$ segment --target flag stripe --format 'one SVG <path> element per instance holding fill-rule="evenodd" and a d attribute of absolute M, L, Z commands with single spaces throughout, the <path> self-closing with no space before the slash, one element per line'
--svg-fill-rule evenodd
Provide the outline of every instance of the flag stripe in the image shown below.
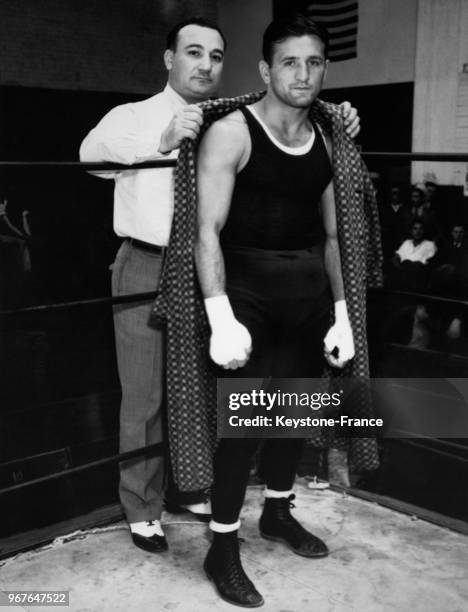
<path fill-rule="evenodd" d="M 317 16 L 321 16 L 334 18 L 334 17 L 343 15 L 349 13 L 357 13 L 358 7 L 358 3 L 354 2 L 343 8 L 338 9 L 334 8 L 325 8 L 320 5 L 314 3 L 307 5 L 307 10 Z"/>
<path fill-rule="evenodd" d="M 311 18 L 318 23 L 321 23 L 328 27 L 328 24 L 332 24 L 333 26 L 337 26 L 357 23 L 358 19 L 358 15 L 357 12 L 348 16 L 341 18 L 335 17 L 331 17 L 319 16 L 312 12 L 308 12 Z"/>
<path fill-rule="evenodd" d="M 318 17 L 313 13 L 309 13 L 311 18 L 318 23 L 322 23 L 327 29 L 327 32 L 329 26 L 356 25 L 357 21 L 357 14 L 352 17 L 346 17 L 342 19 L 338 19 L 335 17 L 331 18 L 327 17 Z"/>
<path fill-rule="evenodd" d="M 337 36 L 352 34 L 357 35 L 358 28 L 356 23 L 355 25 L 333 26 L 328 25 L 326 28 L 329 35 L 333 38 Z"/>
<path fill-rule="evenodd" d="M 342 61 L 350 59 L 353 59 L 357 57 L 357 55 L 355 51 L 348 52 L 344 51 L 340 51 L 330 57 L 331 60 L 336 61 Z"/>
<path fill-rule="evenodd" d="M 355 43 L 335 41 L 337 42 L 332 42 L 329 46 L 329 54 L 333 59 L 333 55 L 334 57 L 336 51 L 343 50 L 350 50 L 348 51 L 356 50 L 356 48 Z"/>
<path fill-rule="evenodd" d="M 355 44 L 355 36 L 342 36 L 344 37 L 339 36 L 341 37 L 336 37 L 331 41 L 329 45 L 330 49 L 336 49 L 338 44 L 345 44 L 350 47 L 354 46 Z"/>

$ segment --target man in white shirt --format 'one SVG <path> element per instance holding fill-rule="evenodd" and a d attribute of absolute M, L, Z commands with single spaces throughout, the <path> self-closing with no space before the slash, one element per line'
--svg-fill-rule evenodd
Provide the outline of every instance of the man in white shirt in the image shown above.
<path fill-rule="evenodd" d="M 430 278 L 431 268 L 430 263 L 437 251 L 437 247 L 433 241 L 424 239 L 425 231 L 425 227 L 422 221 L 415 219 L 410 226 L 410 239 L 405 240 L 394 254 L 393 259 L 393 269 L 390 274 L 389 279 L 390 285 L 394 288 L 402 290 L 418 292 L 423 292 L 427 289 Z"/>
<path fill-rule="evenodd" d="M 164 60 L 168 73 L 168 83 L 162 92 L 144 101 L 119 106 L 111 110 L 85 138 L 80 149 L 80 159 L 84 162 L 106 161 L 129 164 L 177 156 L 179 146 L 184 138 L 196 139 L 202 122 L 202 110 L 195 104 L 216 95 L 221 75 L 226 43 L 220 29 L 201 19 L 190 19 L 175 26 L 168 36 Z M 164 250 L 169 240 L 173 210 L 173 170 L 168 168 L 101 172 L 100 176 L 115 179 L 114 206 L 114 228 L 118 236 L 126 238 L 118 253 L 113 267 L 112 284 L 113 295 L 153 291 L 157 288 L 162 270 Z M 114 309 L 114 320 L 118 366 L 122 389 L 122 400 L 120 422 L 120 451 L 125 452 L 163 440 L 162 413 L 164 398 L 164 333 L 150 324 L 152 301 L 117 305 Z M 164 457 L 128 461 L 122 464 L 119 492 L 135 545 L 151 552 L 167 551 L 167 544 L 160 524 L 163 502 L 164 474 Z M 359 131 L 359 118 L 348 102 L 342 104 L 345 129 L 354 137 Z M 209 503 L 198 503 L 184 508 L 209 519 Z"/>
<path fill-rule="evenodd" d="M 413 262 L 417 262 L 426 265 L 429 259 L 431 259 L 435 254 L 437 249 L 435 243 L 430 240 L 424 240 L 424 226 L 422 222 L 415 220 L 411 226 L 411 239 L 405 240 L 395 253 L 395 263 L 398 265 L 406 261 Z"/>

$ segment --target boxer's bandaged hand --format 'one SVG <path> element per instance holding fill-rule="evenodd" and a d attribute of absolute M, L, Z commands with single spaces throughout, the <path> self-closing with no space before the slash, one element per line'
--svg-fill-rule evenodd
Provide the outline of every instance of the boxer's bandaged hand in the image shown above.
<path fill-rule="evenodd" d="M 335 367 L 341 368 L 345 366 L 347 362 L 353 358 L 355 353 L 354 343 L 352 329 L 350 324 L 345 301 L 341 300 L 335 303 L 335 323 L 329 330 L 324 339 L 324 354 L 326 359 L 329 364 Z"/>
<path fill-rule="evenodd" d="M 235 317 L 227 295 L 221 295 L 205 299 L 205 306 L 212 333 L 210 340 L 210 357 L 216 364 L 228 369 L 235 369 L 244 365 L 247 361 L 251 352 L 252 344 L 251 337 L 246 327 L 239 322 Z"/>
<path fill-rule="evenodd" d="M 246 327 L 234 319 L 232 325 L 216 331 L 212 333 L 210 341 L 210 358 L 217 364 L 227 369 L 234 369 L 244 366 L 248 359 L 251 351 L 251 337 Z"/>

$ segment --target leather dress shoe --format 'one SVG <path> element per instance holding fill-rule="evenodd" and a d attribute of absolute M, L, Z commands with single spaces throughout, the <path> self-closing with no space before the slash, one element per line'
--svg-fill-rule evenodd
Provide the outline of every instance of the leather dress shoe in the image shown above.
<path fill-rule="evenodd" d="M 327 556 L 329 551 L 327 547 L 323 541 L 306 530 L 290 513 L 290 508 L 294 507 L 292 500 L 296 497 L 293 494 L 288 497 L 280 498 L 266 498 L 263 512 L 260 521 L 260 533 L 263 538 L 284 543 L 295 553 L 302 556 L 312 558 L 319 558 Z"/>
<path fill-rule="evenodd" d="M 207 506 L 208 502 L 204 503 L 181 505 L 175 502 L 169 500 L 165 500 L 165 507 L 166 511 L 172 514 L 176 514 L 187 513 L 191 514 L 195 517 L 202 522 L 209 523 L 212 517 L 211 512 L 207 513 L 198 511 L 196 510 L 204 510 L 203 506 Z"/>
<path fill-rule="evenodd" d="M 135 545 L 140 548 L 148 552 L 153 553 L 158 553 L 163 552 L 168 550 L 168 545 L 165 536 L 161 536 L 156 534 L 147 537 L 141 535 L 137 533 L 131 532 L 132 538 Z"/>
<path fill-rule="evenodd" d="M 229 603 L 239 606 L 251 608 L 263 605 L 264 600 L 246 574 L 241 564 L 237 531 L 225 533 L 213 533 L 213 541 L 204 563 L 204 569 L 209 579 L 213 581 L 220 597 Z"/>

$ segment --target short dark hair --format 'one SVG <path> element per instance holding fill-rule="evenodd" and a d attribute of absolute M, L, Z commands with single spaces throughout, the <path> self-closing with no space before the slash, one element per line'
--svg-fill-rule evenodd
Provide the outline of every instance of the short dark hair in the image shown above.
<path fill-rule="evenodd" d="M 313 35 L 320 39 L 324 45 L 324 54 L 325 60 L 328 56 L 329 39 L 327 31 L 322 25 L 315 22 L 303 12 L 293 12 L 281 18 L 273 20 L 268 26 L 264 32 L 262 49 L 263 58 L 270 66 L 273 58 L 275 44 L 281 42 L 290 37 L 298 37 L 306 35 Z"/>
<path fill-rule="evenodd" d="M 423 198 L 425 197 L 425 193 L 420 187 L 416 186 L 412 186 L 411 189 L 411 193 L 416 192 L 418 193 L 421 198 Z"/>
<path fill-rule="evenodd" d="M 167 36 L 166 43 L 166 50 L 168 49 L 176 52 L 178 37 L 178 35 L 181 29 L 189 25 L 197 25 L 201 27 L 212 29 L 219 33 L 223 41 L 225 50 L 227 46 L 227 42 L 223 33 L 220 28 L 213 23 L 201 17 L 193 17 L 180 22 L 175 25 L 170 31 Z"/>

